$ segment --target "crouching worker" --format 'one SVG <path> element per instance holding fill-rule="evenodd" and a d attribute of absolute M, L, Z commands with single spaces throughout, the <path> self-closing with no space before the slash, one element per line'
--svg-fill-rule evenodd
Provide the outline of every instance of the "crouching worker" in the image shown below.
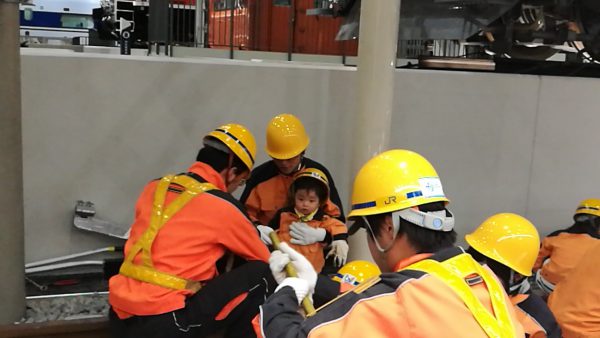
<path fill-rule="evenodd" d="M 527 294 L 520 290 L 528 290 L 527 283 L 527 277 L 532 275 L 532 269 L 538 255 L 540 244 L 539 234 L 534 226 L 526 219 L 518 215 L 510 213 L 501 213 L 490 217 L 481 224 L 473 233 L 466 235 L 465 239 L 471 247 L 467 251 L 478 261 L 487 265 L 496 275 L 500 279 L 516 308 L 518 317 L 528 338 L 561 338 L 561 331 L 552 313 L 542 298 L 534 294 Z"/>
<path fill-rule="evenodd" d="M 557 284 L 570 275 L 571 270 L 582 260 L 596 258 L 587 256 L 586 253 L 599 242 L 600 236 L 600 199 L 587 199 L 580 202 L 574 214 L 573 218 L 575 222 L 571 227 L 551 233 L 543 241 L 534 269 L 536 273 L 536 282 L 546 296 L 551 294 Z"/>
<path fill-rule="evenodd" d="M 317 272 L 321 272 L 325 263 L 325 258 L 333 257 L 334 265 L 339 267 L 345 264 L 348 255 L 347 232 L 347 226 L 337 219 L 325 214 L 326 203 L 329 199 L 329 183 L 327 177 L 321 170 L 313 168 L 307 168 L 295 175 L 288 194 L 288 206 L 279 210 L 268 226 L 258 226 L 261 231 L 261 236 L 264 242 L 271 244 L 268 232 L 275 230 L 281 241 L 289 243 L 292 248 L 301 253 L 309 260 Z M 327 256 L 324 255 L 324 249 L 330 246 Z"/>
<path fill-rule="evenodd" d="M 597 285 L 600 280 L 600 272 L 596 258 L 600 256 L 600 243 L 598 243 L 585 254 L 590 259 L 583 259 L 579 263 L 571 272 L 569 276 L 559 283 L 554 291 L 548 299 L 548 305 L 554 314 L 558 322 L 562 329 L 564 338 L 600 338 L 600 287 Z"/>
<path fill-rule="evenodd" d="M 204 146 L 197 155 L 197 161 L 183 174 L 167 176 L 149 183 L 139 197 L 130 236 L 125 246 L 125 259 L 119 274 L 110 279 L 109 292 L 111 332 L 116 337 L 201 337 L 224 329 L 226 337 L 252 337 L 251 319 L 256 315 L 268 292 L 275 287 L 267 262 L 270 253 L 260 239 L 257 230 L 245 213 L 244 208 L 230 194 L 247 178 L 254 163 L 256 147 L 254 137 L 244 126 L 230 123 L 212 131 L 204 139 Z M 244 262 L 228 272 L 218 268 L 225 257 L 234 255 Z"/>
<path fill-rule="evenodd" d="M 298 278 L 282 278 L 281 271 L 273 271 L 275 278 L 280 282 L 275 292 L 263 305 L 258 318 L 259 332 L 266 337 L 511 337 L 525 337 L 506 292 L 491 271 L 479 264 L 461 249 L 455 246 L 454 217 L 446 208 L 447 200 L 434 167 L 419 154 L 405 150 L 392 150 L 377 155 L 364 165 L 355 178 L 350 218 L 355 221 L 349 232 L 359 226 L 367 229 L 369 249 L 374 260 L 383 272 L 379 277 L 363 283 L 318 310 L 316 314 L 305 319 L 298 312 L 299 301 L 314 291 L 318 276 L 308 260 L 285 244 L 281 244 L 281 254 L 286 254 L 298 273 Z"/>

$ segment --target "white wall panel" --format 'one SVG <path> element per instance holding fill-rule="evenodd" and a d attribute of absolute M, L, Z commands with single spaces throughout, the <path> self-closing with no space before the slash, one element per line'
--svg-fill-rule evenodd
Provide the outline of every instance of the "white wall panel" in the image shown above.
<path fill-rule="evenodd" d="M 131 223 L 135 199 L 146 181 L 166 173 L 183 171 L 193 161 L 204 134 L 219 124 L 234 121 L 245 124 L 257 135 L 260 162 L 267 159 L 263 151 L 265 125 L 272 116 L 284 112 L 296 114 L 303 120 L 311 137 L 311 146 L 306 155 L 323 163 L 332 171 L 343 199 L 347 202 L 353 178 L 350 167 L 353 145 L 360 141 L 353 138 L 356 79 L 354 69 L 349 67 L 239 61 L 106 56 L 24 50 L 22 61 L 26 262 L 102 246 L 114 241 L 71 228 L 71 218 L 76 199 L 96 202 L 99 217 L 126 224 Z M 456 216 L 460 239 L 486 217 L 496 212 L 511 211 L 530 216 L 544 235 L 568 223 L 579 199 L 600 195 L 597 175 L 600 163 L 594 147 L 599 141 L 600 80 L 456 72 L 402 70 L 397 72 L 395 112 L 392 123 L 391 147 L 414 149 L 430 159 L 438 170 Z"/>

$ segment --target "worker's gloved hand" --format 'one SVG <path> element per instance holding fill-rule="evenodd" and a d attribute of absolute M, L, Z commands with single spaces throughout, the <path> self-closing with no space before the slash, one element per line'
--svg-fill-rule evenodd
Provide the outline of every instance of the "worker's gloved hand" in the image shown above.
<path fill-rule="evenodd" d="M 331 244 L 331 250 L 327 253 L 326 258 L 333 256 L 334 258 L 334 264 L 337 268 L 343 266 L 346 262 L 349 249 L 349 246 L 346 240 L 334 240 Z"/>
<path fill-rule="evenodd" d="M 276 288 L 275 292 L 279 291 L 282 287 L 288 286 L 292 287 L 297 297 L 298 305 L 300 305 L 302 301 L 305 297 L 309 295 L 309 286 L 307 281 L 303 279 L 295 277 L 288 277 Z"/>
<path fill-rule="evenodd" d="M 257 230 L 258 230 L 260 234 L 260 238 L 263 243 L 267 245 L 272 245 L 272 241 L 269 236 L 270 233 L 274 231 L 273 229 L 267 226 L 261 225 L 257 225 Z"/>
<path fill-rule="evenodd" d="M 285 254 L 287 254 L 290 259 L 290 263 L 294 266 L 299 279 L 306 281 L 308 286 L 308 295 L 310 296 L 315 290 L 315 286 L 317 283 L 317 273 L 310 262 L 302 254 L 297 251 L 293 249 L 286 243 L 281 243 L 279 250 Z M 299 284 L 294 282 L 290 286 L 294 287 L 294 285 L 301 287 Z M 281 283 L 284 283 L 287 278 Z M 298 300 L 302 302 L 302 299 Z"/>
<path fill-rule="evenodd" d="M 290 263 L 290 259 L 289 255 L 284 253 L 279 250 L 276 250 L 271 253 L 269 260 L 269 264 L 273 277 L 280 285 L 287 276 L 285 269 L 285 266 Z"/>
<path fill-rule="evenodd" d="M 307 245 L 323 241 L 326 236 L 326 230 L 322 228 L 314 228 L 305 223 L 295 222 L 290 225 L 290 234 L 292 238 L 290 242 L 293 244 L 302 245 Z"/>
<path fill-rule="evenodd" d="M 281 243 L 279 250 L 290 258 L 290 262 L 297 272 L 298 278 L 292 278 L 289 277 L 283 280 L 277 290 L 285 286 L 291 286 L 297 294 L 299 304 L 305 296 L 311 296 L 315 288 L 317 280 L 317 273 L 310 262 L 304 256 L 293 249 L 286 243 Z M 297 282 L 296 279 L 302 280 Z"/>

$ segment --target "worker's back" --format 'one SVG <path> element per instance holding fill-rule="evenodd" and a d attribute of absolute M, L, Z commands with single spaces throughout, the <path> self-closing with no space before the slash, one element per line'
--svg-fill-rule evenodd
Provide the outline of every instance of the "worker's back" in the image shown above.
<path fill-rule="evenodd" d="M 382 274 L 380 281 L 357 294 L 352 292 L 340 297 L 331 304 L 321 309 L 316 317 L 309 317 L 303 325 L 301 331 L 309 337 L 444 337 L 466 337 L 483 338 L 488 336 L 464 302 L 448 285 L 439 278 L 421 271 L 409 269 L 398 272 Z M 507 295 L 502 290 L 500 296 L 508 314 L 508 331 L 503 337 L 524 337 L 525 335 Z M 470 289 L 490 315 L 495 313 L 487 287 L 480 278 L 472 278 Z M 457 248 L 450 248 L 428 258 L 438 261 L 456 257 L 463 252 Z M 274 326 L 262 327 L 267 338 L 271 332 L 285 332 L 286 328 L 282 327 L 278 328 Z M 426 254 L 411 257 L 409 264 L 427 258 Z M 266 310 L 268 303 L 263 306 L 263 314 L 277 315 L 273 308 Z M 270 318 L 262 317 L 261 322 L 268 323 Z M 356 290 L 360 290 L 367 285 L 360 285 Z"/>
<path fill-rule="evenodd" d="M 600 269 L 598 269 L 597 257 L 600 257 L 600 242 L 587 252 L 585 256 L 594 257 L 591 259 L 583 259 L 571 272 L 569 276 L 556 286 L 555 290 L 549 297 L 548 304 L 562 329 L 564 338 L 587 338 L 600 337 L 600 287 L 598 287 L 598 281 L 600 281 Z"/>
<path fill-rule="evenodd" d="M 584 254 L 600 241 L 596 238 L 584 233 L 573 233 L 566 231 L 555 234 L 551 234 L 543 240 L 538 260 L 534 269 L 541 268 L 541 276 L 549 282 L 555 285 L 564 279 L 579 262 L 584 256 Z M 545 258 L 549 258 L 549 262 L 544 262 Z"/>

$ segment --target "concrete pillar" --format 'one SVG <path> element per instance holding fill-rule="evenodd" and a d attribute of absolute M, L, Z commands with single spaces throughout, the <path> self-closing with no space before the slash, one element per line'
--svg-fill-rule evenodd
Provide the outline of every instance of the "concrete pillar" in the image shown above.
<path fill-rule="evenodd" d="M 1 285 L 0 290 L 0 324 L 8 324 L 20 319 L 24 313 L 25 303 L 24 276 L 24 227 L 23 204 L 22 159 L 21 122 L 20 54 L 19 31 L 19 3 L 15 0 L 0 0 L 0 176 L 2 180 L 2 187 L 0 191 L 0 264 Z"/>
<path fill-rule="evenodd" d="M 401 0 L 371 1 L 363 0 L 361 6 L 358 57 L 358 86 L 357 105 L 358 109 L 355 120 L 355 132 L 353 160 L 351 174 L 353 178 L 365 162 L 375 155 L 388 149 L 394 94 L 394 81 Z M 367 247 L 365 232 L 361 230 L 349 239 L 351 248 L 350 259 L 372 259 Z"/>

